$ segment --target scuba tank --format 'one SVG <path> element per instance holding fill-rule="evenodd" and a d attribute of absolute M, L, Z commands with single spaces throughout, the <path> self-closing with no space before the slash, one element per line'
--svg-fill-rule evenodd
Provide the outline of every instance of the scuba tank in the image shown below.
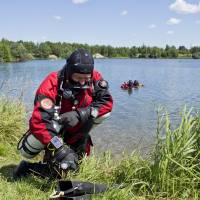
<path fill-rule="evenodd" d="M 45 147 L 45 145 L 40 142 L 30 131 L 29 129 L 22 137 L 18 143 L 17 148 L 22 156 L 26 158 L 31 159 L 33 158 L 42 151 Z M 60 108 L 59 106 L 55 106 L 54 109 L 54 116 L 52 120 L 53 126 L 55 130 L 56 130 L 58 134 L 62 126 L 58 123 L 59 117 L 59 112 Z"/>
<path fill-rule="evenodd" d="M 22 156 L 29 159 L 33 158 L 44 149 L 45 145 L 42 144 L 32 133 L 28 130 L 22 137 L 18 143 L 17 148 Z"/>

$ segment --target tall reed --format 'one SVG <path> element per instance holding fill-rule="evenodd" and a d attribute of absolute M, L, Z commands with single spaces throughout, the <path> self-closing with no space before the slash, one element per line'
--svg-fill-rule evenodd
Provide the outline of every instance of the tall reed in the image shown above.
<path fill-rule="evenodd" d="M 181 114 L 181 120 L 180 124 L 177 128 L 173 130 L 170 121 L 169 117 L 169 113 L 166 112 L 164 116 L 159 115 L 158 121 L 157 136 L 157 143 L 153 154 L 153 158 L 154 162 L 152 166 L 152 184 L 154 182 L 155 190 L 173 196 L 185 195 L 192 198 L 199 194 L 200 172 L 200 147 L 199 143 L 200 139 L 200 117 L 197 115 L 191 114 L 192 110 L 187 111 L 186 106 Z"/>

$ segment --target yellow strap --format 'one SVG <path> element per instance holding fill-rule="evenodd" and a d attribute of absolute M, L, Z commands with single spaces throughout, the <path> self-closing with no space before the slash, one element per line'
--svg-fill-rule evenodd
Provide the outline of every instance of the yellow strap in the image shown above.
<path fill-rule="evenodd" d="M 53 146 L 51 149 L 50 144 L 50 142 L 47 146 L 47 149 L 54 152 L 55 150 L 55 148 Z"/>
<path fill-rule="evenodd" d="M 63 191 L 57 192 L 59 191 L 55 191 L 50 195 L 50 199 L 56 199 L 56 198 L 64 196 L 64 192 Z"/>

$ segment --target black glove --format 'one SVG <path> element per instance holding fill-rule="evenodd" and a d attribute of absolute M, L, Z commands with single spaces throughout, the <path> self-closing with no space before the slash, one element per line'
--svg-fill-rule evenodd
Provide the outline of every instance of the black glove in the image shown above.
<path fill-rule="evenodd" d="M 72 127 L 76 126 L 79 122 L 84 123 L 91 118 L 93 118 L 92 114 L 91 116 L 91 111 L 95 109 L 92 109 L 92 108 L 88 106 L 88 107 L 83 108 L 79 108 L 75 111 L 72 111 L 64 113 L 60 115 L 60 118 L 58 122 L 66 127 Z"/>
<path fill-rule="evenodd" d="M 70 148 L 65 145 L 63 145 L 63 146 L 56 150 L 55 151 L 52 155 L 50 159 L 50 161 L 52 165 L 60 170 L 74 170 L 78 169 L 78 155 Z"/>
<path fill-rule="evenodd" d="M 80 117 L 78 113 L 76 112 L 78 111 L 69 111 L 71 112 L 67 112 L 60 115 L 60 120 L 59 118 L 58 122 L 63 125 L 67 128 L 70 128 L 75 126 L 79 123 L 80 119 Z"/>
<path fill-rule="evenodd" d="M 78 108 L 77 111 L 78 115 L 79 113 L 79 118 L 81 123 L 85 123 L 89 118 L 90 120 L 91 114 L 91 107 L 87 107 L 83 108 Z"/>

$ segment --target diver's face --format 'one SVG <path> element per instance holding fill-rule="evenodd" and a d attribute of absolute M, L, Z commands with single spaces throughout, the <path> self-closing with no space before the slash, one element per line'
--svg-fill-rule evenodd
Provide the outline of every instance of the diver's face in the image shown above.
<path fill-rule="evenodd" d="M 77 73 L 73 73 L 71 77 L 71 79 L 75 82 L 80 83 L 78 84 L 83 85 L 91 80 L 91 74 L 85 74 Z"/>

